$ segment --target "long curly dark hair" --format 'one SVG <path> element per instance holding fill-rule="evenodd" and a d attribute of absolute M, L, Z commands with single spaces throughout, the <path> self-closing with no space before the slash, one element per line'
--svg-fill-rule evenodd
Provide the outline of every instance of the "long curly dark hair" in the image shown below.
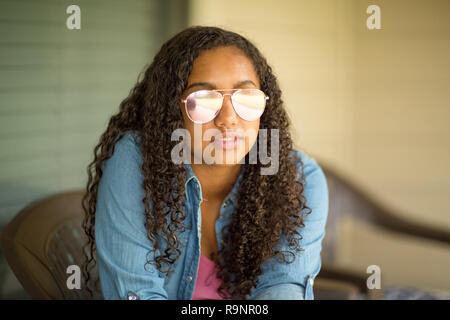
<path fill-rule="evenodd" d="M 143 173 L 145 227 L 155 253 L 159 246 L 158 235 L 163 234 L 167 242 L 167 249 L 151 261 L 147 260 L 145 264 L 152 263 L 161 273 L 163 264 L 172 265 L 181 254 L 177 233 L 184 231 L 185 210 L 183 205 L 187 169 L 184 164 L 174 164 L 171 160 L 171 150 L 179 142 L 171 140 L 171 133 L 178 128 L 184 128 L 182 115 L 179 105 L 180 98 L 185 88 L 195 59 L 201 51 L 224 46 L 233 46 L 241 50 L 252 62 L 260 82 L 261 90 L 270 97 L 260 121 L 260 129 L 267 129 L 269 142 L 271 129 L 279 129 L 279 171 L 273 175 L 260 175 L 262 163 L 249 164 L 248 153 L 245 158 L 245 169 L 231 221 L 223 230 L 223 243 L 220 255 L 218 275 L 222 282 L 218 290 L 219 295 L 226 299 L 244 299 L 257 284 L 258 277 L 261 273 L 261 264 L 269 258 L 276 256 L 286 263 L 292 262 L 296 253 L 302 250 L 299 244 L 302 237 L 299 231 L 303 226 L 304 215 L 311 213 L 304 196 L 304 176 L 302 159 L 296 159 L 300 164 L 300 182 L 297 178 L 298 171 L 292 157 L 293 144 L 289 130 L 290 121 L 284 108 L 280 89 L 276 78 L 266 60 L 257 48 L 248 40 L 239 34 L 216 27 L 196 26 L 183 30 L 165 43 L 141 76 L 127 98 L 121 102 L 119 112 L 111 117 L 108 126 L 94 150 L 94 159 L 88 166 L 87 191 L 83 199 L 84 220 L 83 225 L 88 241 L 84 247 L 85 260 L 83 272 L 88 291 L 89 274 L 95 266 L 95 216 L 98 187 L 102 174 L 102 164 L 114 153 L 114 145 L 126 132 L 131 130 L 139 133 L 141 139 L 139 145 L 143 161 L 141 168 Z M 275 246 L 285 234 L 289 250 L 278 250 Z M 149 200 L 154 206 L 150 213 Z M 167 216 L 171 220 L 167 226 Z M 268 145 L 268 154 L 272 153 Z"/>

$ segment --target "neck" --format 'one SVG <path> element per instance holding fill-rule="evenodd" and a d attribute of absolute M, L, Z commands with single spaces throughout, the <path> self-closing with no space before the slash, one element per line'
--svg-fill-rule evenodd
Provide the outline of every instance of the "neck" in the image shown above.
<path fill-rule="evenodd" d="M 239 164 L 230 166 L 223 166 L 200 164 L 191 164 L 191 168 L 200 182 L 202 187 L 203 197 L 204 201 L 212 201 L 217 200 L 222 201 L 232 189 L 240 173 L 243 164 Z"/>

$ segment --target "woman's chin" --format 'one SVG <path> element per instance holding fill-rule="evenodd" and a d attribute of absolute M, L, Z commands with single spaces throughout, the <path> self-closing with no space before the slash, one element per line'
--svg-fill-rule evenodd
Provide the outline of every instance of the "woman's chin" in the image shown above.
<path fill-rule="evenodd" d="M 225 154 L 225 153 L 221 156 L 213 156 L 215 155 L 209 156 L 204 156 L 203 159 L 203 163 L 206 164 L 218 166 L 233 166 L 239 164 L 240 160 L 244 158 L 245 155 L 239 156 L 238 156 L 234 153 L 230 153 Z"/>

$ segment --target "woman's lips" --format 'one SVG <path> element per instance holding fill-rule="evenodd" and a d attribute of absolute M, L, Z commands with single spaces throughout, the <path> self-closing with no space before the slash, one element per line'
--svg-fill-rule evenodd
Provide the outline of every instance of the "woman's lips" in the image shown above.
<path fill-rule="evenodd" d="M 236 135 L 224 135 L 218 139 L 214 139 L 213 142 L 214 142 L 216 147 L 224 149 L 233 149 L 237 147 L 243 140 L 243 138 Z"/>

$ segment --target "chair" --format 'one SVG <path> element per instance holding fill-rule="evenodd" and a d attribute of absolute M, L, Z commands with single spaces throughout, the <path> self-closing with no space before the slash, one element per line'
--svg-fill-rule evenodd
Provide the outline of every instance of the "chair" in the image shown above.
<path fill-rule="evenodd" d="M 363 299 L 382 299 L 384 290 L 368 289 L 366 283 L 369 274 L 346 270 L 336 266 L 336 257 L 338 238 L 338 222 L 347 217 L 354 219 L 358 219 L 370 224 L 398 234 L 402 234 L 443 243 L 450 244 L 450 231 L 439 228 L 421 225 L 417 223 L 401 218 L 401 216 L 384 208 L 361 189 L 344 178 L 331 168 L 318 161 L 325 174 L 329 190 L 329 212 L 326 229 L 326 235 L 323 241 L 322 260 L 322 268 L 317 278 L 330 280 L 343 281 L 348 284 L 352 284 L 359 290 L 351 296 L 356 296 Z M 319 296 L 332 298 L 330 294 L 326 292 L 319 292 Z M 319 286 L 318 291 L 322 290 Z"/>
<path fill-rule="evenodd" d="M 90 299 L 89 293 L 81 285 L 81 289 L 68 289 L 66 282 L 71 273 L 67 273 L 67 267 L 71 265 L 77 265 L 81 268 L 84 258 L 81 249 L 87 238 L 81 226 L 83 216 L 81 204 L 83 191 L 77 191 L 58 194 L 32 203 L 18 213 L 3 230 L 1 236 L 1 247 L 6 259 L 17 278 L 32 299 Z M 98 278 L 98 274 L 96 270 L 92 271 L 93 278 L 90 283 L 90 288 Z M 93 299 L 102 299 L 101 291 L 95 291 Z"/>
<path fill-rule="evenodd" d="M 84 191 L 77 191 L 59 194 L 34 202 L 21 211 L 6 227 L 1 234 L 1 246 L 4 254 L 15 275 L 32 299 L 91 299 L 85 289 L 68 289 L 66 283 L 68 276 L 67 267 L 74 264 L 81 267 L 84 258 L 81 247 L 87 240 L 81 225 L 83 215 L 81 201 Z M 448 231 L 421 226 L 405 221 L 386 211 L 359 190 L 333 171 L 321 165 L 326 175 L 330 194 L 330 207 L 326 235 L 323 241 L 322 268 L 315 281 L 314 290 L 315 299 L 357 299 L 362 296 L 366 299 L 382 299 L 382 290 L 369 290 L 366 285 L 367 274 L 350 271 L 333 266 L 337 222 L 345 213 L 394 231 L 449 243 L 450 235 Z M 94 295 L 94 299 L 102 299 L 102 293 L 98 289 Z M 92 284 L 98 279 L 98 272 L 94 268 Z"/>

